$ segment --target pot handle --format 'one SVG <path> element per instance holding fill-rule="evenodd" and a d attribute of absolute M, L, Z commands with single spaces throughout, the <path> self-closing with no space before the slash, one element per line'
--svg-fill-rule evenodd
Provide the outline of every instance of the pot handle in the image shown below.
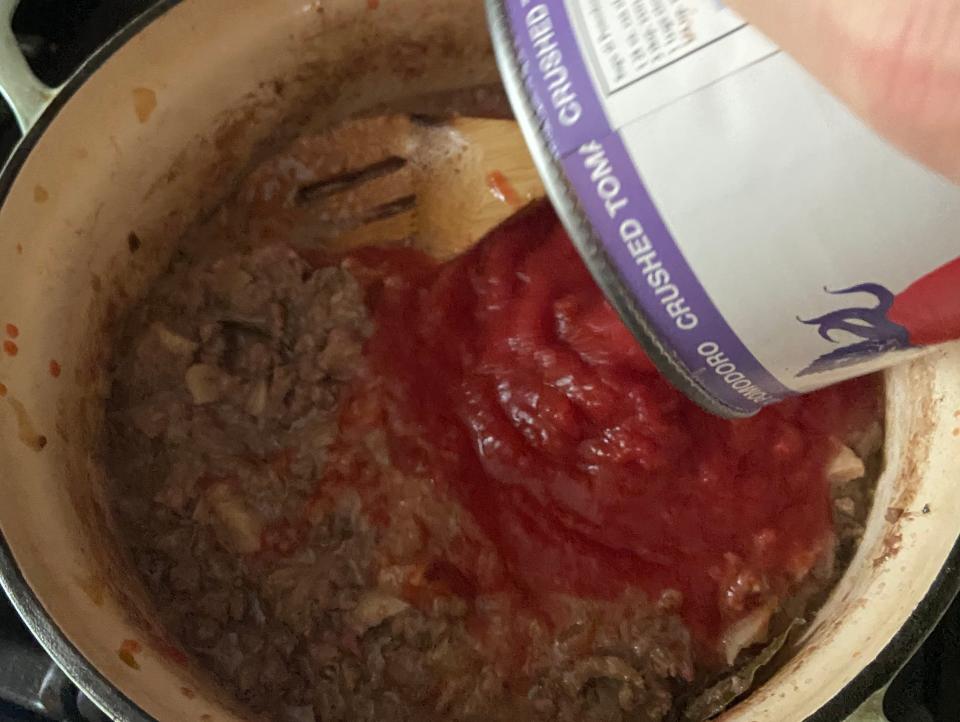
<path fill-rule="evenodd" d="M 13 15 L 20 0 L 0 0 L 0 94 L 8 103 L 23 134 L 31 128 L 58 92 L 59 88 L 51 88 L 36 78 L 21 51 L 11 26 Z"/>
<path fill-rule="evenodd" d="M 845 722 L 889 722 L 884 711 L 884 700 L 887 690 L 886 686 L 876 692 L 864 702 L 862 706 L 849 717 Z"/>

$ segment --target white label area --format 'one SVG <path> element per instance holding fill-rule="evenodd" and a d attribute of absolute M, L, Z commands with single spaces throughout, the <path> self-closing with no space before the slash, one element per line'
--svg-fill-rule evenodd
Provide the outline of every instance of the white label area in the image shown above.
<path fill-rule="evenodd" d="M 726 408 L 750 412 L 750 405 L 813 389 L 916 355 L 919 348 L 960 336 L 960 249 L 955 238 L 960 222 L 960 187 L 927 170 L 882 140 L 775 45 L 715 0 L 513 0 L 512 7 L 539 112 L 553 135 L 568 183 L 630 302 L 627 315 L 639 308 L 646 325 L 674 358 Z M 568 124 L 560 113 L 572 106 L 577 111 Z"/>
<path fill-rule="evenodd" d="M 857 324 L 868 325 L 860 316 L 879 304 L 869 293 L 833 294 L 866 283 L 879 283 L 897 295 L 920 277 L 960 256 L 955 230 L 960 224 L 960 189 L 905 158 L 868 130 L 789 58 L 782 53 L 623 127 L 620 134 L 660 213 L 697 276 L 727 322 L 765 368 L 789 388 L 805 391 L 849 377 L 851 367 L 840 365 L 812 375 L 800 375 L 818 356 L 864 342 Z M 818 331 L 824 327 L 802 323 L 848 308 L 851 314 L 824 337 Z M 891 364 L 882 356 L 880 362 L 858 364 L 864 369 Z M 724 108 L 719 118 L 709 110 Z"/>
<path fill-rule="evenodd" d="M 609 93 L 615 92 L 647 75 L 744 27 L 745 23 L 729 11 L 718 6 L 717 0 L 582 0 L 579 4 L 585 26 L 596 56 L 595 61 Z"/>

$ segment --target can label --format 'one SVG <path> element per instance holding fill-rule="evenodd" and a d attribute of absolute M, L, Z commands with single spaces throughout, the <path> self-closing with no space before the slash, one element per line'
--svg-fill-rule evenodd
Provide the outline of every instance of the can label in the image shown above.
<path fill-rule="evenodd" d="M 587 265 L 608 264 L 658 339 L 691 379 L 727 409 L 750 414 L 766 404 L 904 361 L 924 346 L 960 336 L 960 189 L 888 146 L 765 37 L 716 0 L 494 0 L 507 21 L 524 86 L 547 145 L 603 251 L 602 258 L 587 257 Z"/>

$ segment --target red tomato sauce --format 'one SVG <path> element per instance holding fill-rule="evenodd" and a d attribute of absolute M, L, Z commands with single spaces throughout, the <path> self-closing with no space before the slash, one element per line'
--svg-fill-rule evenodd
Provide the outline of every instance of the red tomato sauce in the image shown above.
<path fill-rule="evenodd" d="M 960 257 L 923 277 L 897 295 L 889 314 L 890 320 L 906 328 L 909 332 L 910 342 L 916 345 L 930 345 L 960 338 L 960 303 L 956 289 L 960 276 Z"/>
<path fill-rule="evenodd" d="M 832 509 L 824 466 L 837 450 L 835 438 L 877 416 L 879 394 L 875 380 L 858 381 L 784 403 L 747 420 L 727 421 L 705 414 L 660 376 L 597 288 L 551 209 L 543 204 L 521 213 L 465 255 L 440 265 L 411 250 L 363 250 L 351 259 L 367 288 L 377 327 L 365 350 L 373 379 L 358 386 L 341 422 L 345 436 L 361 423 L 386 427 L 392 464 L 409 473 L 425 475 L 471 513 L 483 537 L 445 549 L 436 573 L 458 590 L 476 594 L 510 588 L 533 607 L 549 592 L 609 600 L 636 586 L 655 598 L 669 589 L 683 593 L 681 613 L 698 640 L 710 645 L 731 622 L 774 598 L 782 598 L 832 547 Z M 478 568 L 479 549 L 492 548 L 502 563 L 497 574 Z M 353 466 L 344 472 L 365 484 L 377 484 Z M 357 408 L 380 408 L 372 418 Z"/>

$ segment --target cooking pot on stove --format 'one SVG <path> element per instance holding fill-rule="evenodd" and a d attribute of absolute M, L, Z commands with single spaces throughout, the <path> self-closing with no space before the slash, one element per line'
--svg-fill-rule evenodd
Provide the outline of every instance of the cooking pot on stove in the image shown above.
<path fill-rule="evenodd" d="M 8 24 L 16 0 L 0 0 L 0 84 L 27 133 L 0 176 L 0 336 L 6 331 L 0 359 L 0 582 L 32 630 L 57 662 L 111 717 L 126 720 L 242 720 L 226 694 L 183 662 L 153 625 L 149 604 L 120 552 L 103 501 L 103 473 L 97 442 L 107 381 L 107 335 L 125 306 L 140 297 L 173 253 L 173 241 L 223 200 L 253 161 L 304 129 L 322 127 L 362 110 L 399 103 L 410 96 L 495 83 L 498 76 L 488 42 L 481 0 L 163 0 L 111 40 L 62 87 L 53 91 L 38 84 L 19 55 Z M 888 437 L 883 472 L 864 538 L 853 563 L 802 638 L 798 653 L 755 693 L 721 718 L 728 722 L 839 720 L 856 711 L 865 719 L 879 719 L 882 687 L 936 623 L 958 589 L 960 553 L 960 346 L 952 346 L 887 374 Z"/>

